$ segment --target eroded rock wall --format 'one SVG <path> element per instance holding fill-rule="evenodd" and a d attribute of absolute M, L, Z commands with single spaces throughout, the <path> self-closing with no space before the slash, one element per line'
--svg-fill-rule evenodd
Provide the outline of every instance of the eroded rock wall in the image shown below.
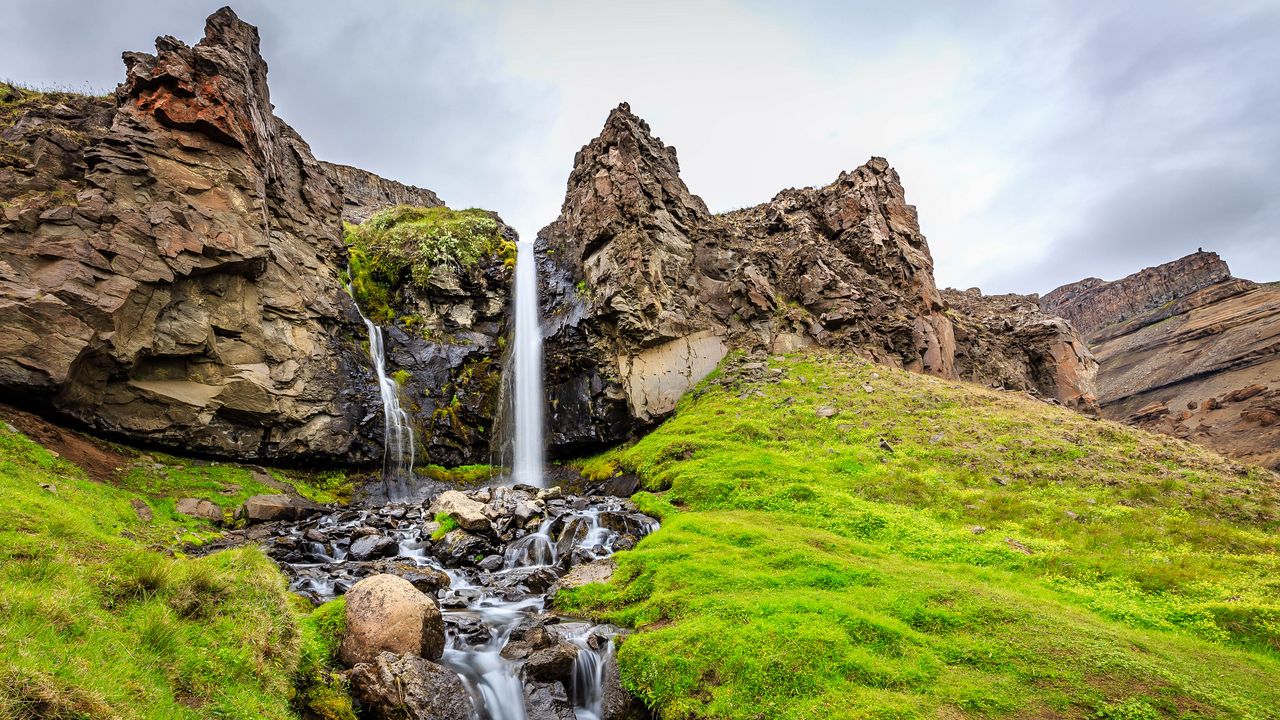
<path fill-rule="evenodd" d="M 257 30 L 225 7 L 208 18 L 204 38 L 192 48 L 169 36 L 157 39 L 155 54 L 124 53 L 127 77 L 110 99 L 52 95 L 20 104 L 7 96 L 0 134 L 0 393 L 15 401 L 125 439 L 210 455 L 279 461 L 360 463 L 381 457 L 382 417 L 361 321 L 339 278 L 348 258 L 342 239 L 342 213 L 355 220 L 393 203 L 440 205 L 436 195 L 351 168 L 319 163 L 296 132 L 273 114 Z M 507 281 L 500 268 L 475 277 L 439 272 L 429 293 L 402 300 L 437 325 L 414 333 L 388 328 L 389 368 L 409 371 L 405 392 L 424 429 L 427 461 L 449 464 L 487 459 L 489 438 L 476 429 L 492 419 L 495 393 L 484 391 L 505 315 Z"/>
<path fill-rule="evenodd" d="M 1280 468 L 1280 290 L 1232 277 L 1226 265 L 1216 254 L 1202 252 L 1108 283 L 1093 280 L 1062 287 L 1046 297 L 1084 318 L 1092 329 L 1087 339 L 1100 364 L 1097 385 L 1102 415 L 1203 444 L 1221 453 L 1273 468 Z"/>
<path fill-rule="evenodd" d="M 939 375 L 990 381 L 998 374 L 1013 386 L 1035 388 L 1068 404 L 1090 404 L 1092 362 L 1066 323 L 1055 325 L 1040 317 L 1019 322 L 1020 339 L 1001 342 L 1003 367 L 996 373 L 973 345 L 961 361 L 947 304 L 934 284 L 932 257 L 897 174 L 883 158 L 875 158 L 824 187 L 786 190 L 760 206 L 717 215 L 680 180 L 677 155 L 623 104 L 608 116 L 602 134 L 577 153 L 560 216 L 539 233 L 537 248 L 545 328 L 550 441 L 554 452 L 574 453 L 620 440 L 669 414 L 677 398 L 704 377 L 730 350 L 785 352 L 810 345 L 843 348 L 893 366 Z M 978 331 L 989 339 L 994 330 Z"/>
<path fill-rule="evenodd" d="M 445 205 L 433 191 L 387 179 L 365 170 L 347 165 L 320 161 L 321 166 L 328 176 L 341 191 L 343 202 L 342 217 L 345 221 L 358 224 L 367 221 L 375 212 L 398 205 L 410 205 L 422 207 L 437 207 Z"/>
<path fill-rule="evenodd" d="M 1206 287 L 1231 279 L 1229 267 L 1216 253 L 1199 251 L 1175 261 L 1146 269 L 1112 282 L 1089 278 L 1057 288 L 1041 297 L 1040 304 L 1045 312 L 1065 318 L 1088 337 L 1107 326 L 1133 318 Z"/>

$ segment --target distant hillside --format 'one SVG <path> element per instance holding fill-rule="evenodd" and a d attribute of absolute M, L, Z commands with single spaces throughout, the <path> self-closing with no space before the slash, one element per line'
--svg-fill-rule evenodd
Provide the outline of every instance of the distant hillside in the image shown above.
<path fill-rule="evenodd" d="M 1092 278 L 1058 288 L 1042 297 L 1041 308 L 1070 320 L 1085 336 L 1100 364 L 1096 387 L 1104 415 L 1198 442 L 1226 454 L 1274 468 L 1280 467 L 1280 288 L 1274 283 L 1262 285 L 1232 277 L 1227 264 L 1214 253 L 1201 252 L 1110 282 Z"/>

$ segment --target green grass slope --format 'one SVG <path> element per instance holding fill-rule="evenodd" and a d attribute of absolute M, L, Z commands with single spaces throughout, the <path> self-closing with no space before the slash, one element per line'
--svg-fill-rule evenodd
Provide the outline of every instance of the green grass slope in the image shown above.
<path fill-rule="evenodd" d="M 613 582 L 560 593 L 557 605 L 641 629 L 619 648 L 623 682 L 666 718 L 1280 718 L 1280 572 L 1276 475 L 1235 464 L 1183 442 L 1092 419 L 1023 396 L 912 374 L 833 355 L 799 354 L 744 368 L 740 358 L 683 400 L 674 417 L 638 443 L 585 462 L 584 475 L 637 472 L 651 493 L 636 496 L 643 508 L 662 517 L 662 529 L 619 558 Z"/>
<path fill-rule="evenodd" d="M 0 718 L 23 720 L 178 718 L 294 718 L 306 706 L 324 718 L 354 720 L 342 682 L 330 670 L 338 623 L 332 610 L 304 608 L 289 594 L 281 572 L 256 548 L 243 548 L 190 559 L 176 551 L 181 544 L 216 534 L 211 525 L 173 513 L 173 497 L 206 497 L 228 507 L 258 487 L 249 470 L 227 465 L 197 464 L 166 457 L 163 462 L 140 461 L 123 473 L 118 486 L 94 482 L 78 467 L 0 423 Z M 132 503 L 140 502 L 154 515 L 150 521 L 141 520 Z M 315 494 L 328 492 L 330 477 Z"/>

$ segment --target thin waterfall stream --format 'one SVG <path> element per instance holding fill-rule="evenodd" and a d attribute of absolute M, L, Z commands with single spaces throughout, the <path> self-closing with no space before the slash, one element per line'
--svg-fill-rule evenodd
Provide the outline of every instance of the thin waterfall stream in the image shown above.
<path fill-rule="evenodd" d="M 388 500 L 398 500 L 406 497 L 413 486 L 413 472 L 415 461 L 415 439 L 408 413 L 401 408 L 399 384 L 387 372 L 384 337 L 382 328 L 367 317 L 356 300 L 351 286 L 347 284 L 346 289 L 366 327 L 369 345 L 369 353 L 378 383 L 384 417 L 383 465 L 382 478 L 385 494 Z"/>
<path fill-rule="evenodd" d="M 624 698 L 613 661 L 617 628 L 556 615 L 549 604 L 560 585 L 603 579 L 612 568 L 612 553 L 630 548 L 658 527 L 657 521 L 639 512 L 630 499 L 601 494 L 571 494 L 545 483 L 541 336 L 534 246 L 520 242 L 514 279 L 512 352 L 510 358 L 513 463 L 510 476 L 495 476 L 495 485 L 461 492 L 473 508 L 482 508 L 483 521 L 441 526 L 441 496 L 448 489 L 422 477 L 423 488 L 413 488 L 414 439 L 407 412 L 400 406 L 398 384 L 389 372 L 382 329 L 361 312 L 369 337 L 369 352 L 378 380 L 386 427 L 383 479 L 386 498 L 371 497 L 361 503 L 279 526 L 265 547 L 290 576 L 292 590 L 320 603 L 343 595 L 360 579 L 382 573 L 396 574 L 437 600 L 445 622 L 446 648 L 438 662 L 456 672 L 470 699 L 470 706 L 457 708 L 450 716 L 480 720 L 604 719 L 617 716 L 618 697 Z M 428 503 L 409 500 L 412 489 L 427 490 Z"/>

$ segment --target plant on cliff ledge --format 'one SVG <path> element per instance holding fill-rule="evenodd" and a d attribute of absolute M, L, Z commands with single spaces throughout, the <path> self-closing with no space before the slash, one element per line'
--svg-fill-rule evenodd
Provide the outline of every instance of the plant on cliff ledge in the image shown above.
<path fill-rule="evenodd" d="M 516 245 L 502 236 L 502 224 L 489 212 L 478 209 L 455 210 L 447 207 L 422 207 L 403 205 L 378 212 L 361 225 L 346 225 L 344 236 L 350 252 L 350 282 L 357 301 L 373 321 L 387 324 L 397 316 L 392 306 L 395 289 L 407 282 L 424 289 L 439 269 L 463 271 L 473 268 L 484 258 L 500 260 L 509 266 L 514 263 Z"/>

